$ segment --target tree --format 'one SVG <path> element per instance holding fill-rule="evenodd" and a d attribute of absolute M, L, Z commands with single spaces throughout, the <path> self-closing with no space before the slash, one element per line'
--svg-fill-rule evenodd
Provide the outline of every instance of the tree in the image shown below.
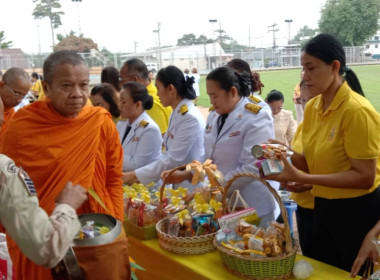
<path fill-rule="evenodd" d="M 63 41 L 65 39 L 70 36 L 76 36 L 76 32 L 75 32 L 72 30 L 70 30 L 69 34 L 64 35 L 60 33 L 57 34 L 56 37 L 59 42 Z M 80 34 L 79 37 L 83 37 L 83 34 Z"/>
<path fill-rule="evenodd" d="M 196 43 L 196 37 L 195 35 L 191 33 L 192 34 L 186 34 L 182 36 L 183 37 L 177 40 L 177 45 L 179 46 L 192 45 Z"/>
<path fill-rule="evenodd" d="M 200 35 L 197 39 L 196 35 L 192 34 L 186 34 L 181 37 L 183 38 L 178 39 L 177 42 L 177 46 L 182 46 L 189 45 L 200 44 L 211 43 L 215 41 L 211 39 L 209 39 L 204 35 Z"/>
<path fill-rule="evenodd" d="M 52 36 L 53 49 L 55 45 L 54 34 L 54 29 L 56 29 L 63 24 L 61 22 L 61 15 L 65 14 L 61 11 L 57 11 L 55 10 L 61 8 L 61 3 L 60 5 L 59 0 L 33 0 L 33 2 L 37 4 L 32 14 L 34 17 L 34 19 L 41 19 L 45 17 L 48 17 L 50 21 L 50 24 Z"/>
<path fill-rule="evenodd" d="M 0 31 L 0 47 L 1 49 L 5 48 L 9 48 L 12 47 L 13 42 L 11 41 L 5 41 L 6 39 L 4 35 L 4 31 Z"/>
<path fill-rule="evenodd" d="M 309 28 L 309 27 L 305 25 L 300 29 L 291 41 L 295 43 L 301 43 L 302 46 L 302 42 L 305 41 L 305 37 L 308 38 L 314 36 L 318 30 L 319 29 L 315 29 Z"/>
<path fill-rule="evenodd" d="M 98 50 L 98 47 L 96 43 L 94 43 L 92 39 L 88 38 L 84 38 L 83 35 L 78 36 L 72 35 L 68 34 L 70 35 L 66 35 L 66 37 L 55 46 L 54 47 L 54 51 L 67 50 L 69 50 L 81 53 L 86 52 L 90 52 L 92 48 L 93 49 Z"/>
<path fill-rule="evenodd" d="M 379 21 L 380 4 L 380 0 L 368 0 L 364 1 L 360 0 L 327 0 L 324 6 L 321 10 L 321 18 L 319 24 L 319 28 L 321 32 L 334 34 L 343 45 L 363 45 L 366 39 L 376 33 L 379 28 L 378 19 Z"/>

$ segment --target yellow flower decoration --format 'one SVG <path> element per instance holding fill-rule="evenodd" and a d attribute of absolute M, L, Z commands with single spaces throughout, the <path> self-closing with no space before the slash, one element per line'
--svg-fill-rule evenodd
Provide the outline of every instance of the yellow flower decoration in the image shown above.
<path fill-rule="evenodd" d="M 185 209 L 176 214 L 178 216 L 180 224 L 183 225 L 185 219 L 191 219 L 191 217 L 188 210 L 189 209 Z"/>
<path fill-rule="evenodd" d="M 222 203 L 221 202 L 217 202 L 215 199 L 211 199 L 209 203 L 210 203 L 210 206 L 212 210 L 213 208 L 216 213 L 222 206 Z"/>

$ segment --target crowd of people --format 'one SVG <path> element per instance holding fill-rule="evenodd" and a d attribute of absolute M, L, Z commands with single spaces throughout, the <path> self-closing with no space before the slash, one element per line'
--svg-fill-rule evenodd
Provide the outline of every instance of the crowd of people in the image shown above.
<path fill-rule="evenodd" d="M 2 127 L 0 131 L 0 182 L 6 178 L 7 188 L 0 187 L 0 201 L 7 201 L 6 197 L 13 197 L 14 203 L 0 203 L 0 221 L 8 234 L 8 247 L 19 279 L 26 275 L 33 279 L 52 279 L 50 270 L 42 266 L 54 266 L 63 255 L 78 228 L 77 213 L 109 213 L 121 223 L 124 219 L 122 185 L 136 182 L 161 184 L 162 180 L 176 188 L 179 184 L 192 190 L 196 187 L 190 183 L 193 175 L 191 171 L 176 171 L 170 175 L 169 170 L 195 160 L 202 162 L 210 158 L 224 175 L 226 181 L 241 172 L 259 173 L 251 152 L 252 146 L 268 142 L 283 143 L 294 151 L 290 163 L 283 157 L 284 170 L 279 174 L 265 177 L 275 189 L 284 188 L 292 192 L 292 197 L 298 204 L 296 215 L 302 254 L 351 272 L 351 276 L 356 276 L 368 256 L 376 263 L 379 256 L 370 241 L 379 234 L 380 204 L 380 119 L 378 113 L 364 96 L 360 83 L 352 69 L 347 66 L 343 46 L 330 34 L 320 34 L 313 38 L 302 48 L 301 61 L 302 66 L 301 79 L 293 97 L 297 110 L 297 124 L 291 111 L 283 110 L 284 96 L 280 90 L 271 90 L 264 101 L 260 96 L 263 86 L 259 74 L 251 70 L 248 63 L 241 59 L 233 59 L 224 66 L 212 70 L 206 77 L 206 91 L 212 105 L 206 120 L 196 106 L 199 93 L 200 76 L 194 67 L 191 75 L 172 65 L 159 70 L 153 79 L 143 61 L 136 58 L 127 60 L 119 70 L 113 66 L 102 69 L 100 84 L 90 88 L 88 67 L 82 57 L 70 51 L 53 52 L 45 61 L 43 67 L 43 82 L 37 73 L 32 74 L 32 85 L 28 74 L 22 69 L 12 67 L 4 73 L 0 85 Z M 263 227 L 278 217 L 278 206 L 268 190 L 261 182 L 242 177 L 233 183 L 229 195 L 238 189 L 248 206 L 256 208 Z M 121 250 L 114 262 L 113 279 L 124 279 L 130 275 L 126 236 L 123 231 L 115 242 Z M 15 108 L 30 90 L 36 101 L 15 112 Z M 108 212 L 86 193 L 90 189 L 94 190 L 107 208 Z M 103 272 L 100 264 L 95 270 L 99 277 Z M 35 231 L 37 222 L 46 225 Z M 34 253 L 40 246 L 46 246 L 44 250 Z"/>

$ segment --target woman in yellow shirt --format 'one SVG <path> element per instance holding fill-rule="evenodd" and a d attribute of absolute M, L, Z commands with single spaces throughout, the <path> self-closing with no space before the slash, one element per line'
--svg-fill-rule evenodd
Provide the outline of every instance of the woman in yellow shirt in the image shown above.
<path fill-rule="evenodd" d="M 345 270 L 350 271 L 362 241 L 371 228 L 376 224 L 380 216 L 380 163 L 379 159 L 380 149 L 380 116 L 363 94 L 360 84 L 354 72 L 346 66 L 345 54 L 343 48 L 336 38 L 328 34 L 319 34 L 308 42 L 302 49 L 301 58 L 304 74 L 303 80 L 310 91 L 318 96 L 309 101 L 305 109 L 302 136 L 303 153 L 295 153 L 292 157 L 292 165 L 284 161 L 285 167 L 283 172 L 269 178 L 284 182 L 291 181 L 313 185 L 312 193 L 315 197 L 313 245 L 314 258 Z"/>

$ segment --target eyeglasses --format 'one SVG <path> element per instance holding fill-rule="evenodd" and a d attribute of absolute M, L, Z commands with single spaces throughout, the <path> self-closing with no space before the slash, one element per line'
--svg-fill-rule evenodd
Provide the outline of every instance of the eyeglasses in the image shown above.
<path fill-rule="evenodd" d="M 10 92 L 12 93 L 12 95 L 18 99 L 22 99 L 24 98 L 26 94 L 19 93 L 14 91 L 11 87 L 6 84 L 5 84 Z"/>

